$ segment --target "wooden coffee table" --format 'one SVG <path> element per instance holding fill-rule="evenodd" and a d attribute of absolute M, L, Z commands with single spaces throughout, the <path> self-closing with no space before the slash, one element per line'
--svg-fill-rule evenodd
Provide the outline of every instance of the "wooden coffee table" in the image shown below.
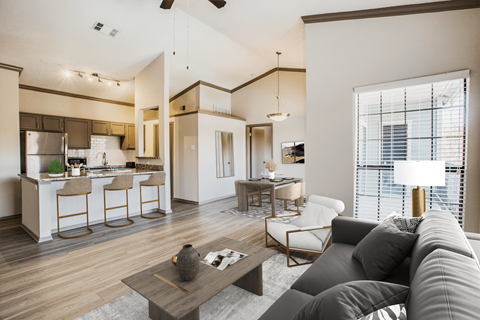
<path fill-rule="evenodd" d="M 276 251 L 223 237 L 197 248 L 201 261 L 210 251 L 220 251 L 227 248 L 246 253 L 248 256 L 221 271 L 200 262 L 199 272 L 193 281 L 181 281 L 176 269 L 170 260 L 169 260 L 121 280 L 127 285 L 149 300 L 149 315 L 152 320 L 160 319 L 164 320 L 175 319 L 189 320 L 199 319 L 199 306 L 227 287 L 232 284 L 258 295 L 263 295 L 263 284 L 262 263 L 275 254 Z"/>

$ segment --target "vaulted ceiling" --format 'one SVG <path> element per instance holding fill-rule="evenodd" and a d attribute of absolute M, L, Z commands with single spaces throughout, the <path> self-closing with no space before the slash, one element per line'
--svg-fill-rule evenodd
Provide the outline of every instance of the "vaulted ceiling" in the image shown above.
<path fill-rule="evenodd" d="M 422 0 L 329 0 L 227 0 L 227 5 L 219 10 L 206 0 L 176 0 L 171 10 L 159 9 L 161 0 L 0 0 L 0 62 L 23 67 L 20 83 L 28 85 L 121 101 L 134 102 L 134 77 L 163 51 L 176 52 L 170 56 L 170 96 L 174 95 L 195 82 L 201 80 L 231 89 L 267 71 L 276 66 L 276 51 L 282 51 L 281 67 L 305 68 L 305 27 L 300 17 L 304 15 L 358 10 L 436 1 Z M 62 73 L 65 68 L 98 73 L 102 76 L 122 80 L 121 87 L 109 86 L 75 76 L 68 78 Z M 118 29 L 119 33 L 114 38 L 92 29 L 97 21 Z"/>

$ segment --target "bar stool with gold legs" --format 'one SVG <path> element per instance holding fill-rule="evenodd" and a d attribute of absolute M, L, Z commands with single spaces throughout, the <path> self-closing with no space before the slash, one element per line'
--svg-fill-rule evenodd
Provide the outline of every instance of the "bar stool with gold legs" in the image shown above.
<path fill-rule="evenodd" d="M 158 172 L 150 175 L 149 179 L 144 181 L 140 181 L 140 190 L 141 212 L 141 216 L 142 218 L 151 219 L 156 219 L 167 216 L 166 215 L 166 214 L 160 211 L 160 198 L 159 187 L 163 185 L 165 185 L 165 181 L 166 173 L 164 172 Z M 158 201 L 158 209 L 159 216 L 148 217 L 143 215 L 143 204 L 147 203 L 156 202 L 154 201 Z M 157 199 L 148 201 L 143 201 L 142 194 L 142 187 L 157 187 Z"/>
<path fill-rule="evenodd" d="M 105 222 L 104 222 L 106 226 L 114 228 L 123 227 L 133 224 L 135 222 L 129 218 L 128 197 L 128 190 L 133 189 L 133 175 L 122 175 L 114 178 L 111 184 L 104 185 L 104 212 Z M 127 220 L 131 222 L 123 225 L 111 225 L 107 223 L 107 210 L 117 209 L 126 207 Z M 107 208 L 106 203 L 106 191 L 123 191 L 124 189 L 126 192 L 126 205 L 119 206 Z"/>
<path fill-rule="evenodd" d="M 91 179 L 87 178 L 75 178 L 77 179 L 68 180 L 65 184 L 63 188 L 56 191 L 57 205 L 57 230 L 59 238 L 67 239 L 71 239 L 83 237 L 93 233 L 93 229 L 89 228 L 88 207 L 88 194 L 91 194 L 92 188 L 92 184 Z M 60 219 L 81 215 L 85 214 L 88 218 L 86 219 L 88 232 L 84 234 L 75 236 L 65 236 L 61 235 L 60 230 Z M 68 215 L 60 216 L 59 209 L 59 197 L 81 196 L 79 195 L 85 195 L 86 203 L 86 212 L 77 213 Z"/>

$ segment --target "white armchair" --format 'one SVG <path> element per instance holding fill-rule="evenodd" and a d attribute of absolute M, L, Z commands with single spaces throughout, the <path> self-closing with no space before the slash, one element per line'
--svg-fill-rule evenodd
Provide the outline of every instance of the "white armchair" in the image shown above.
<path fill-rule="evenodd" d="M 290 252 L 299 252 L 317 254 L 322 254 L 330 244 L 331 234 L 331 221 L 337 216 L 344 211 L 344 204 L 342 201 L 316 195 L 311 195 L 304 210 L 297 219 L 288 224 L 273 222 L 273 219 L 280 217 L 269 217 L 265 219 L 265 230 L 266 246 L 271 247 L 275 246 L 282 251 L 287 254 L 287 266 L 289 267 L 313 263 L 312 262 L 300 263 L 290 256 Z M 268 237 L 271 237 L 276 243 L 272 245 L 268 244 Z M 294 261 L 296 265 L 290 265 L 290 258 Z M 299 214 L 290 216 L 297 216 Z"/>

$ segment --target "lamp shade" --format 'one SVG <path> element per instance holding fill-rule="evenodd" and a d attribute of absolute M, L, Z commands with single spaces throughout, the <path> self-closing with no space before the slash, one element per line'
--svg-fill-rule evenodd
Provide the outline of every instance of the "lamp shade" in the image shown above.
<path fill-rule="evenodd" d="M 397 184 L 421 186 L 445 186 L 445 161 L 394 161 L 394 183 Z"/>

